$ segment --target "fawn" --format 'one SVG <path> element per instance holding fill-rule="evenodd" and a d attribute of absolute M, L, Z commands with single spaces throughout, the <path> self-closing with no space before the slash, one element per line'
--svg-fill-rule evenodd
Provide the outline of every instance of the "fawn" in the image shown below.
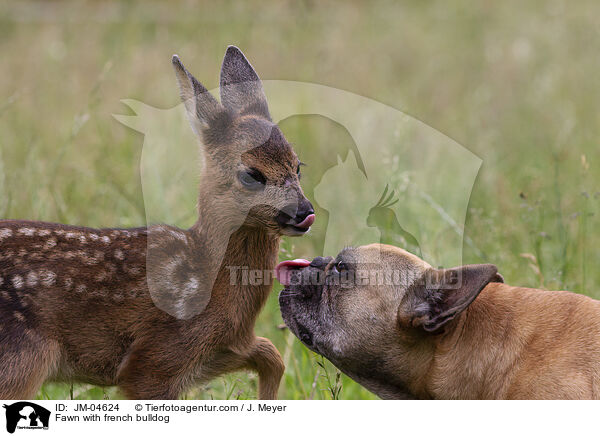
<path fill-rule="evenodd" d="M 275 399 L 284 368 L 280 354 L 268 339 L 254 336 L 254 323 L 272 288 L 272 274 L 258 284 L 244 284 L 231 275 L 241 266 L 260 271 L 272 271 L 277 260 L 280 237 L 306 234 L 314 220 L 314 210 L 299 186 L 299 159 L 277 125 L 271 121 L 263 86 L 257 74 L 239 49 L 230 45 L 223 60 L 220 79 L 220 103 L 186 69 L 177 56 L 173 56 L 173 64 L 189 120 L 202 143 L 203 166 L 200 181 L 197 222 L 188 230 L 162 225 L 128 229 L 95 229 L 42 222 L 6 220 L 0 223 L 0 399 L 33 397 L 45 380 L 76 381 L 108 386 L 117 385 L 129 399 L 176 399 L 195 382 L 204 382 L 225 373 L 242 369 L 257 371 L 259 379 L 259 399 Z"/>

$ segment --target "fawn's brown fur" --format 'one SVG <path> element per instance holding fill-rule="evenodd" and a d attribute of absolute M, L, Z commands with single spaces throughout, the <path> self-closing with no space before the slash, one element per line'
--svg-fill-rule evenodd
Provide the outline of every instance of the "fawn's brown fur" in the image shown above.
<path fill-rule="evenodd" d="M 198 222 L 187 231 L 164 225 L 133 229 L 96 229 L 28 221 L 0 221 L 0 399 L 32 398 L 45 380 L 78 381 L 101 385 L 118 385 L 128 398 L 177 399 L 192 383 L 204 382 L 222 374 L 241 369 L 255 370 L 259 376 L 259 398 L 275 399 L 284 368 L 280 354 L 269 340 L 254 336 L 254 323 L 272 288 L 272 277 L 257 286 L 232 280 L 230 267 L 244 266 L 261 271 L 272 270 L 276 262 L 280 236 L 304 234 L 314 219 L 312 208 L 299 186 L 298 158 L 277 126 L 271 122 L 260 80 L 241 52 L 233 46 L 227 50 L 221 72 L 221 104 L 187 72 L 176 56 L 173 61 L 190 121 L 203 142 L 204 167 L 201 175 Z"/>

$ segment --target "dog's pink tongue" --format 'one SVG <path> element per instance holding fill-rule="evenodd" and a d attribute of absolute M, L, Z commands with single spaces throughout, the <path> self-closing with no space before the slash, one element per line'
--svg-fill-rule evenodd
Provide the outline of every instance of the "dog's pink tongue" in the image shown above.
<path fill-rule="evenodd" d="M 304 268 L 310 265 L 310 261 L 303 259 L 296 259 L 294 260 L 290 260 L 284 261 L 278 264 L 275 268 L 275 274 L 278 280 L 282 285 L 287 286 L 290 284 L 290 277 L 293 270 Z"/>

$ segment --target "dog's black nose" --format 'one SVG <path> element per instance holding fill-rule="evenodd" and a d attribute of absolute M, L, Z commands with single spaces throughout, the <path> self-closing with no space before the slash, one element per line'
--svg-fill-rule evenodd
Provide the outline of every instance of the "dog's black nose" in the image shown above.
<path fill-rule="evenodd" d="M 320 257 L 315 257 L 310 264 L 310 266 L 316 268 L 324 270 L 327 265 L 334 259 L 330 256 L 326 257 L 322 257 L 318 256 Z"/>

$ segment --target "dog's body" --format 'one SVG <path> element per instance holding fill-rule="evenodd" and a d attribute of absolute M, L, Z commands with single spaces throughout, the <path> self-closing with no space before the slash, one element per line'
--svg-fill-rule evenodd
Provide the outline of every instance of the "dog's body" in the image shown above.
<path fill-rule="evenodd" d="M 555 292 L 511 286 L 501 283 L 489 283 L 456 323 L 454 334 L 442 336 L 437 344 L 431 367 L 423 380 L 414 387 L 419 397 L 436 398 L 530 399 L 600 399 L 600 302 L 585 296 L 563 291 Z"/>
<path fill-rule="evenodd" d="M 309 348 L 323 355 L 349 376 L 382 398 L 449 399 L 600 399 L 600 301 L 569 292 L 555 292 L 505 285 L 493 265 L 476 265 L 442 271 L 436 270 L 417 257 L 398 248 L 375 245 L 343 250 L 335 260 L 318 258 L 307 268 L 302 268 L 296 277 L 300 279 L 319 274 L 331 278 L 336 274 L 338 262 L 343 262 L 349 270 L 365 270 L 402 271 L 404 280 L 399 284 L 351 284 L 346 288 L 336 284 L 288 284 L 280 296 L 282 314 L 289 327 Z M 458 286 L 445 286 L 440 277 L 459 277 Z"/>
<path fill-rule="evenodd" d="M 100 385 L 118 385 L 128 398 L 175 399 L 195 382 L 204 382 L 222 374 L 245 368 L 259 372 L 259 398 L 275 399 L 284 368 L 282 358 L 268 339 L 254 337 L 254 323 L 271 290 L 271 279 L 249 286 L 229 274 L 242 266 L 261 271 L 271 270 L 276 263 L 281 235 L 297 236 L 306 232 L 314 220 L 313 209 L 299 186 L 299 160 L 277 126 L 271 122 L 261 81 L 241 52 L 235 47 L 228 48 L 221 72 L 221 104 L 182 66 L 177 56 L 173 60 L 183 99 L 194 131 L 203 139 L 204 170 L 201 176 L 197 223 L 192 228 L 184 230 L 164 225 L 135 229 L 96 229 L 27 221 L 0 221 L 0 399 L 32 398 L 45 379 L 87 382 Z"/>

